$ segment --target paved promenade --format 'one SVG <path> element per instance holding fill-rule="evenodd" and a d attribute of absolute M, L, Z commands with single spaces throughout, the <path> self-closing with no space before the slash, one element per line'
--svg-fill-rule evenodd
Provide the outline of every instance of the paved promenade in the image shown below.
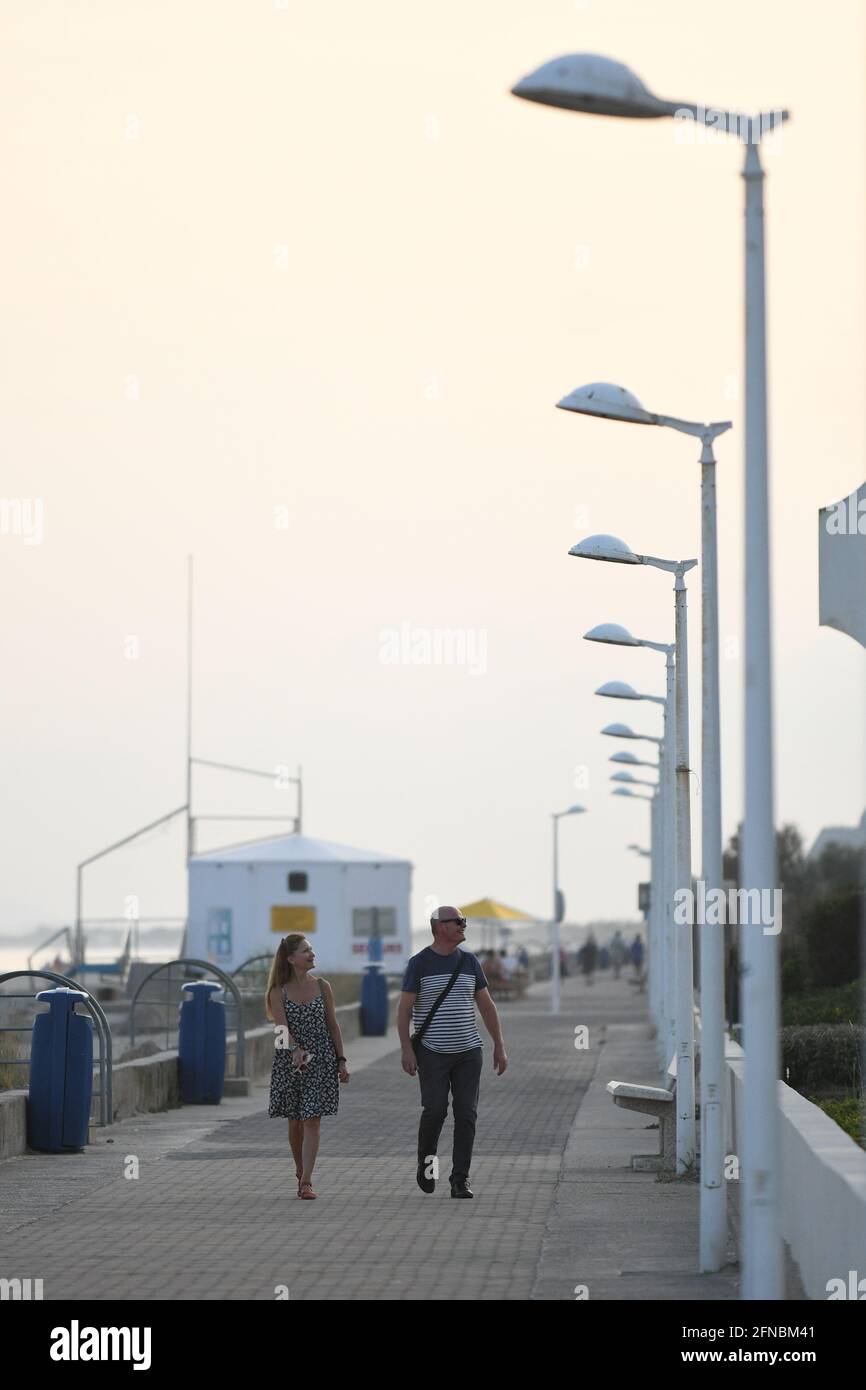
<path fill-rule="evenodd" d="M 281 1285 L 293 1299 L 571 1300 L 581 1284 L 593 1300 L 737 1298 L 735 1266 L 713 1276 L 696 1275 L 698 1188 L 630 1171 L 630 1154 L 655 1150 L 658 1135 L 645 1116 L 619 1111 L 603 1089 L 611 1077 L 655 1083 L 644 996 L 608 977 L 590 988 L 575 979 L 564 980 L 563 1014 L 554 1024 L 547 1013 L 544 987 L 536 986 L 525 1001 L 500 1007 L 511 1066 L 503 1078 L 495 1076 L 487 1033 L 472 1186 L 474 1201 L 452 1201 L 446 1180 L 428 1197 L 417 1188 L 414 1173 L 419 1097 L 417 1081 L 401 1072 L 396 1037 L 354 1041 L 348 1048 L 353 1079 L 341 1089 L 340 1115 L 323 1119 L 315 1202 L 298 1201 L 285 1121 L 267 1118 L 267 1086 L 213 1107 L 190 1107 L 91 1130 L 93 1142 L 81 1155 L 27 1155 L 0 1163 L 0 1276 L 43 1278 L 45 1299 L 203 1299 L 272 1300 Z M 451 1116 L 439 1144 L 443 1173 L 449 1173 Z M 573 1048 L 575 1025 L 589 1025 L 589 1051 Z M 138 1160 L 139 1177 L 125 1177 L 132 1155 Z"/>

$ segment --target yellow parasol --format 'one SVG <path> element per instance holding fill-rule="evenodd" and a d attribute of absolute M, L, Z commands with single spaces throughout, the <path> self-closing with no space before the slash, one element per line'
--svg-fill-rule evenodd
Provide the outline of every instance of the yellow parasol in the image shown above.
<path fill-rule="evenodd" d="M 487 896 L 460 908 L 462 915 L 468 920 L 474 921 L 491 928 L 506 923 L 513 922 L 534 923 L 539 920 L 535 916 L 510 907 Z"/>

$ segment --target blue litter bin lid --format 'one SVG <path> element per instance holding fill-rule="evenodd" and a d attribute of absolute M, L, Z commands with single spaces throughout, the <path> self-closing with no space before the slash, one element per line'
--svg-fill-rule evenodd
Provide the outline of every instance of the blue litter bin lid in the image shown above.
<path fill-rule="evenodd" d="M 89 996 L 84 992 L 65 986 L 58 987 L 42 991 L 36 994 L 36 1001 L 48 1000 L 49 1002 L 57 996 L 69 996 L 73 1003 L 79 1000 L 86 1000 Z"/>

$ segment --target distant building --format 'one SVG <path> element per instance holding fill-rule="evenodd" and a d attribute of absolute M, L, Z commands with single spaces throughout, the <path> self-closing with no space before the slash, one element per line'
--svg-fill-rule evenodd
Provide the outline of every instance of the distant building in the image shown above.
<path fill-rule="evenodd" d="M 822 829 L 808 853 L 807 858 L 811 860 L 817 859 L 829 845 L 833 844 L 847 848 L 858 850 L 866 849 L 866 813 L 865 811 L 858 825 L 854 827 L 829 827 Z"/>
<path fill-rule="evenodd" d="M 280 938 L 296 932 L 307 936 L 316 953 L 316 969 L 361 973 L 368 960 L 367 945 L 372 935 L 382 938 L 383 962 L 388 973 L 401 971 L 412 951 L 409 920 L 412 863 L 396 857 L 290 834 L 192 856 L 189 865 L 189 919 L 186 942 L 186 955 L 207 960 L 230 972 L 257 954 L 272 955 Z"/>

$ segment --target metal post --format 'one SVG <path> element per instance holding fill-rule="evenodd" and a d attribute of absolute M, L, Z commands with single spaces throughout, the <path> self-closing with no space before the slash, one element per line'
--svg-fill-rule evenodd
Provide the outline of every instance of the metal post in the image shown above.
<path fill-rule="evenodd" d="M 187 660 L 187 676 L 186 789 L 187 865 L 194 852 L 192 808 L 192 654 L 193 628 L 193 557 L 189 554 L 188 562 Z"/>
<path fill-rule="evenodd" d="M 664 808 L 665 831 L 663 868 L 664 876 L 665 1002 L 664 1006 L 666 1034 L 661 1066 L 666 1067 L 677 1051 L 676 1024 L 676 932 L 673 916 L 673 893 L 676 881 L 676 808 L 675 763 L 676 720 L 675 705 L 675 663 L 673 652 L 666 654 L 666 701 L 664 713 L 664 739 L 659 758 L 663 765 L 659 772 L 664 782 Z"/>
<path fill-rule="evenodd" d="M 748 143 L 743 172 L 745 183 L 745 339 L 745 574 L 744 597 L 745 660 L 745 805 L 741 852 L 741 889 L 773 890 L 777 880 L 773 794 L 772 662 L 771 656 L 764 254 L 763 174 L 757 143 Z M 743 989 L 744 1111 L 741 1164 L 742 1193 L 743 1298 L 750 1300 L 780 1300 L 783 1295 L 783 1270 L 778 1214 L 779 966 L 776 934 L 764 933 L 762 922 L 746 921 L 741 928 Z"/>
<path fill-rule="evenodd" d="M 726 1191 L 724 1173 L 724 925 L 705 922 L 699 926 L 700 954 L 701 1064 L 700 1083 L 701 1109 L 701 1176 L 699 1230 L 699 1271 L 716 1272 L 724 1265 L 727 1237 Z M 706 892 L 723 888 L 721 804 L 718 591 L 715 462 L 711 435 L 705 437 L 701 460 L 702 551 L 702 873 Z"/>
<path fill-rule="evenodd" d="M 677 1171 L 681 1173 L 695 1161 L 694 1048 L 692 914 L 688 913 L 686 922 L 675 925 L 677 966 L 676 981 L 677 1070 L 676 1077 L 677 1143 Z M 688 719 L 687 597 L 683 567 L 677 564 L 675 581 L 676 649 L 675 691 L 676 715 L 676 861 L 677 865 L 676 888 L 691 891 L 690 803 Z"/>
<path fill-rule="evenodd" d="M 552 959 L 551 964 L 551 1014 L 559 1016 L 561 994 L 560 975 L 559 889 L 558 878 L 558 825 L 559 815 L 555 813 L 552 815 L 553 827 L 553 912 L 551 936 Z"/>
<path fill-rule="evenodd" d="M 658 874 L 660 835 L 660 817 L 662 790 L 660 774 L 659 787 L 653 799 L 650 812 L 650 900 L 647 918 L 649 998 L 651 1016 L 653 1020 L 657 1038 L 659 1037 L 661 1016 L 658 1004 L 662 963 L 659 935 L 660 920 L 658 899 L 659 895 Z"/>

